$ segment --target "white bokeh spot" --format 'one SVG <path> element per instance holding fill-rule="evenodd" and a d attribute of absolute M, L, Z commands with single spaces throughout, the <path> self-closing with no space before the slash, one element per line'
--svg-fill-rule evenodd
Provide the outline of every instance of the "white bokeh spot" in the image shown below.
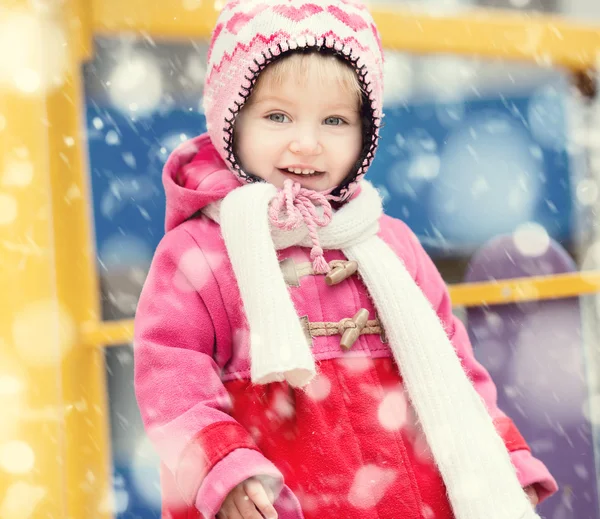
<path fill-rule="evenodd" d="M 435 461 L 434 460 L 430 445 L 426 438 L 424 433 L 420 427 L 416 427 L 416 433 L 413 440 L 413 447 L 416 457 L 423 462 L 431 463 Z"/>
<path fill-rule="evenodd" d="M 200 8 L 203 2 L 203 0 L 182 0 L 182 4 L 184 9 L 188 11 L 192 11 L 196 10 Z"/>
<path fill-rule="evenodd" d="M 420 154 L 415 156 L 410 163 L 408 169 L 408 178 L 415 179 L 432 180 L 438 176 L 440 168 L 440 159 L 438 155 L 430 153 L 432 154 Z"/>
<path fill-rule="evenodd" d="M 496 312 L 491 310 L 485 310 L 485 319 L 486 325 L 489 329 L 495 333 L 501 332 L 504 328 L 504 321 L 502 317 Z"/>
<path fill-rule="evenodd" d="M 395 143 L 397 148 L 404 157 L 392 165 L 388 173 L 388 181 L 391 190 L 399 194 L 413 199 L 417 199 L 425 187 L 437 178 L 440 172 L 441 162 L 436 141 L 424 128 L 417 128 L 407 135 L 396 134 Z"/>
<path fill-rule="evenodd" d="M 0 193 L 0 226 L 12 224 L 16 220 L 18 212 L 18 206 L 16 198 L 11 195 L 4 193 Z"/>
<path fill-rule="evenodd" d="M 195 84 L 203 84 L 205 80 L 206 76 L 206 67 L 205 60 L 196 54 L 192 54 L 189 58 L 187 62 L 186 69 L 186 74 L 190 80 Z"/>
<path fill-rule="evenodd" d="M 22 366 L 14 359 L 1 354 L 2 351 L 7 351 L 8 346 L 0 339 L 0 408 L 2 411 L 2 420 L 0 420 L 0 442 L 4 442 L 9 441 L 17 437 L 21 419 L 24 415 L 26 404 L 26 392 L 27 388 L 26 375 Z"/>
<path fill-rule="evenodd" d="M 412 59 L 406 55 L 390 50 L 385 50 L 384 73 L 384 105 L 389 106 L 397 105 L 407 101 L 410 97 L 413 89 L 413 81 L 414 75 Z"/>
<path fill-rule="evenodd" d="M 582 205 L 586 206 L 590 206 L 594 204 L 598 199 L 598 186 L 596 181 L 592 179 L 583 179 L 577 184 L 576 189 L 576 195 L 577 199 Z"/>
<path fill-rule="evenodd" d="M 173 151 L 183 144 L 185 142 L 189 141 L 190 137 L 184 132 L 172 132 L 165 135 L 159 140 L 158 144 L 151 147 L 149 154 L 152 160 L 156 161 L 160 164 L 164 164 Z M 191 143 L 190 146 L 194 146 Z"/>
<path fill-rule="evenodd" d="M 310 383 L 307 387 L 306 390 L 307 395 L 313 400 L 318 402 L 324 400 L 330 395 L 332 386 L 329 378 L 319 373 Z"/>
<path fill-rule="evenodd" d="M 470 89 L 477 76 L 477 70 L 475 64 L 469 60 L 461 57 L 445 56 L 425 56 L 420 61 L 421 68 L 420 73 L 420 86 L 425 94 L 432 96 L 438 100 L 445 102 L 453 102 L 462 101 Z"/>
<path fill-rule="evenodd" d="M 0 398 L 11 397 L 20 393 L 24 390 L 25 385 L 23 381 L 15 376 L 7 373 L 8 374 L 0 374 Z"/>
<path fill-rule="evenodd" d="M 108 514 L 112 516 L 125 513 L 129 506 L 130 497 L 125 487 L 125 482 L 122 476 L 116 476 L 114 482 L 114 486 L 108 488 L 103 497 L 99 505 L 99 511 L 104 514 Z"/>
<path fill-rule="evenodd" d="M 431 506 L 424 504 L 423 503 L 422 509 L 422 513 L 423 519 L 435 519 L 435 514 Z"/>
<path fill-rule="evenodd" d="M 8 159 L 5 163 L 2 178 L 2 185 L 5 186 L 20 187 L 20 188 L 29 186 L 33 180 L 34 174 L 34 168 L 32 162 L 28 160 L 18 159 Z"/>
<path fill-rule="evenodd" d="M 61 362 L 65 355 L 71 351 L 77 339 L 77 327 L 73 318 L 56 300 L 42 300 L 30 304 L 15 315 L 12 328 L 14 344 L 19 355 L 28 364 L 34 366 L 52 366 Z"/>
<path fill-rule="evenodd" d="M 66 76 L 68 51 L 66 34 L 63 27 L 49 17 L 35 15 L 18 10 L 9 10 L 0 11 L 0 49 L 10 49 L 0 53 L 0 85 L 28 94 L 49 92 L 63 84 Z"/>
<path fill-rule="evenodd" d="M 359 509 L 367 509 L 375 507 L 383 498 L 389 488 L 397 477 L 397 473 L 393 469 L 383 468 L 373 464 L 367 464 L 360 468 L 356 474 L 350 490 L 348 498 L 351 505 Z"/>
<path fill-rule="evenodd" d="M 15 440 L 0 444 L 0 467 L 7 473 L 19 475 L 30 473 L 35 464 L 35 455 L 30 445 L 22 441 Z"/>
<path fill-rule="evenodd" d="M 406 425 L 407 419 L 407 413 L 408 405 L 406 396 L 402 390 L 394 390 L 386 394 L 378 408 L 378 419 L 383 428 L 389 431 L 397 431 Z"/>
<path fill-rule="evenodd" d="M 121 143 L 119 135 L 115 130 L 109 130 L 106 135 L 105 140 L 106 144 L 110 146 L 116 146 L 120 144 Z"/>
<path fill-rule="evenodd" d="M 183 292 L 191 292 L 201 290 L 212 278 L 212 273 L 211 269 L 206 263 L 205 254 L 198 247 L 193 247 L 184 252 L 179 259 L 178 267 L 174 274 L 173 281 L 176 288 Z"/>
<path fill-rule="evenodd" d="M 292 418 L 295 414 L 295 408 L 291 399 L 289 395 L 282 391 L 278 391 L 275 396 L 273 403 L 273 409 L 279 418 L 284 419 L 288 419 Z"/>
<path fill-rule="evenodd" d="M 550 238 L 545 228 L 541 225 L 535 222 L 527 222 L 518 226 L 513 235 L 513 241 L 518 251 L 525 256 L 532 257 L 538 257 L 544 255 L 548 250 L 550 246 Z"/>
<path fill-rule="evenodd" d="M 17 89 L 25 93 L 34 93 L 40 88 L 41 84 L 41 79 L 38 72 L 34 70 L 27 68 L 22 68 L 17 71 L 14 74 L 13 80 Z"/>
<path fill-rule="evenodd" d="M 35 485 L 22 481 L 18 481 L 10 485 L 6 490 L 4 497 L 0 503 L 0 517 L 4 518 L 19 519 L 33 519 L 38 505 L 47 494 L 47 490 L 43 487 Z"/>
<path fill-rule="evenodd" d="M 373 361 L 370 357 L 364 356 L 345 356 L 337 359 L 336 358 L 336 362 L 349 372 L 357 373 L 361 373 L 370 369 L 373 367 Z"/>
<path fill-rule="evenodd" d="M 574 466 L 574 470 L 577 476 L 583 480 L 585 480 L 589 479 L 590 474 L 584 464 L 575 464 Z"/>
<path fill-rule="evenodd" d="M 112 71 L 110 77 L 109 97 L 116 108 L 126 113 L 140 115 L 149 115 L 158 108 L 163 92 L 163 82 L 161 69 L 153 56 L 148 53 L 141 52 L 123 57 Z"/>
<path fill-rule="evenodd" d="M 92 123 L 93 127 L 97 130 L 101 130 L 104 128 L 104 124 L 103 120 L 99 117 L 94 117 L 94 120 L 93 118 Z"/>

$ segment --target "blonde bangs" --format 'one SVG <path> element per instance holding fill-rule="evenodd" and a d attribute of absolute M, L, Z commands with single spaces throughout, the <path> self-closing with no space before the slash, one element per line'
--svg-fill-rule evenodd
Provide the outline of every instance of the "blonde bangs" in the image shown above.
<path fill-rule="evenodd" d="M 340 89 L 356 98 L 359 108 L 362 106 L 363 97 L 360 82 L 354 70 L 340 58 L 330 55 L 324 55 L 317 52 L 305 53 L 293 53 L 281 59 L 268 66 L 260 75 L 254 90 L 265 87 L 270 88 L 281 86 L 285 78 L 296 77 L 298 84 L 305 84 L 307 77 L 316 77 L 321 84 L 334 80 Z"/>

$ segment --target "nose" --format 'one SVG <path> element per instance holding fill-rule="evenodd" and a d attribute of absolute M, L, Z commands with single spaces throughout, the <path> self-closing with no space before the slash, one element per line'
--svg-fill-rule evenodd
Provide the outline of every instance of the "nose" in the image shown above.
<path fill-rule="evenodd" d="M 317 155 L 322 152 L 322 147 L 319 141 L 319 136 L 316 130 L 308 128 L 298 130 L 291 141 L 289 147 L 290 151 L 295 154 L 308 156 Z"/>

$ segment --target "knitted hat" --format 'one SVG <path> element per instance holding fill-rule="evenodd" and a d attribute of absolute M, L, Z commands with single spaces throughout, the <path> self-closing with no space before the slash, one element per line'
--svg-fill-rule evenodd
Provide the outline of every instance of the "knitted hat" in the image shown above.
<path fill-rule="evenodd" d="M 363 91 L 364 102 L 363 115 L 363 148 L 356 170 L 331 194 L 345 200 L 350 196 L 372 162 L 377 145 L 383 100 L 383 53 L 379 34 L 372 18 L 361 0 L 229 0 L 218 17 L 209 48 L 204 103 L 208 132 L 212 142 L 230 169 L 241 181 L 254 182 L 261 179 L 243 170 L 235 155 L 233 144 L 233 133 L 235 119 L 252 92 L 260 73 L 271 63 L 290 52 L 313 50 L 333 54 L 343 59 L 355 70 Z"/>

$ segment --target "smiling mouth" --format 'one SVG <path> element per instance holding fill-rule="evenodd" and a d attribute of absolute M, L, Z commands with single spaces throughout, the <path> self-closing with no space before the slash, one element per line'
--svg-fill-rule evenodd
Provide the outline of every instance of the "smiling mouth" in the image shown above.
<path fill-rule="evenodd" d="M 284 168 L 278 168 L 281 173 L 287 174 L 291 174 L 300 177 L 314 177 L 322 175 L 326 172 L 323 171 L 312 170 L 308 169 L 290 168 L 282 169 Z"/>

